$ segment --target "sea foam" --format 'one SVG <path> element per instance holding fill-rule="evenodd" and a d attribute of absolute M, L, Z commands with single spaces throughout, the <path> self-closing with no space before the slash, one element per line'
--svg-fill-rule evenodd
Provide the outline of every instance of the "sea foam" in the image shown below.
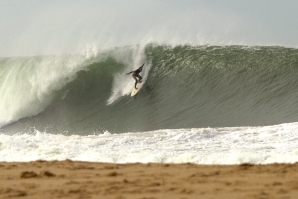
<path fill-rule="evenodd" d="M 63 160 L 67 159 L 85 161 L 101 162 L 122 163 L 140 162 L 145 163 L 151 162 L 162 163 L 183 163 L 190 162 L 200 164 L 232 164 L 251 163 L 255 164 L 282 163 L 293 163 L 298 161 L 297 136 L 298 123 L 290 123 L 271 126 L 255 127 L 236 127 L 214 128 L 172 129 L 167 129 L 144 132 L 116 134 L 106 132 L 98 134 L 84 136 L 74 135 L 50 134 L 36 131 L 34 134 L 21 133 L 13 135 L 0 134 L 0 161 L 20 161 L 49 160 Z"/>

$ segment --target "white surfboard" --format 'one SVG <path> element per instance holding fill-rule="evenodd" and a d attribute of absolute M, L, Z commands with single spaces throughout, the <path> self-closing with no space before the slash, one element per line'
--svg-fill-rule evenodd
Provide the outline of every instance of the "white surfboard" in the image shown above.
<path fill-rule="evenodd" d="M 131 93 L 131 97 L 132 97 L 138 93 L 138 89 L 133 88 L 132 92 Z"/>
<path fill-rule="evenodd" d="M 131 93 L 131 97 L 132 97 L 137 94 L 141 87 L 142 86 L 137 86 L 141 83 L 137 83 L 136 87 L 139 89 L 137 89 L 133 88 Z"/>

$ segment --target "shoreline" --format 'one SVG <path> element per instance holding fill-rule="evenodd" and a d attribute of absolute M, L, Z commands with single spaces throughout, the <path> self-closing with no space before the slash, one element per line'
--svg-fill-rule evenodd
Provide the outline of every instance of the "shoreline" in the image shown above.
<path fill-rule="evenodd" d="M 298 198 L 298 163 L 290 164 L 278 164 L 256 165 L 252 164 L 230 165 L 201 165 L 189 163 L 179 164 L 147 163 L 149 164 L 137 163 L 118 164 L 110 163 L 85 162 L 68 160 L 62 161 L 39 161 L 29 162 L 0 162 L 0 198 L 80 198 L 87 198 L 140 199 L 171 199 L 202 198 L 239 198 L 243 199 L 258 198 L 284 198 L 282 199 Z"/>

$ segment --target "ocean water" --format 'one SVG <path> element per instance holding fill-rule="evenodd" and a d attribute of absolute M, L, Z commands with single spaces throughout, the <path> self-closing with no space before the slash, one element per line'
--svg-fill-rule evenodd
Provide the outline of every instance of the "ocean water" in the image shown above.
<path fill-rule="evenodd" d="M 150 43 L 151 44 L 119 47 L 89 53 L 0 58 L 0 161 L 62 160 L 67 159 L 88 161 L 121 163 L 132 162 L 151 162 L 178 163 L 189 162 L 203 164 L 234 164 L 249 163 L 262 164 L 278 162 L 294 163 L 298 161 L 298 79 L 298 49 L 278 46 L 243 46 L 239 45 L 221 46 L 204 46 L 180 45 L 172 46 Z M 133 77 L 124 74 L 139 67 L 144 62 L 144 70 L 141 74 L 144 78 L 142 87 L 136 97 L 129 97 L 134 84 Z"/>

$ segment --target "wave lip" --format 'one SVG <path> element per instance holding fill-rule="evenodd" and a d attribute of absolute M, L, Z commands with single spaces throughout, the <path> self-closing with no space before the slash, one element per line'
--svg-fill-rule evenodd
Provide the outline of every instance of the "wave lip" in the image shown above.
<path fill-rule="evenodd" d="M 1 85 L 0 90 L 1 99 L 0 106 L 0 127 L 25 117 L 30 117 L 36 115 L 41 112 L 51 103 L 55 96 L 55 91 L 59 90 L 74 79 L 76 72 L 82 69 L 83 57 L 67 56 L 43 56 L 39 57 L 15 58 L 0 60 L 1 72 L 2 76 L 0 82 Z"/>

